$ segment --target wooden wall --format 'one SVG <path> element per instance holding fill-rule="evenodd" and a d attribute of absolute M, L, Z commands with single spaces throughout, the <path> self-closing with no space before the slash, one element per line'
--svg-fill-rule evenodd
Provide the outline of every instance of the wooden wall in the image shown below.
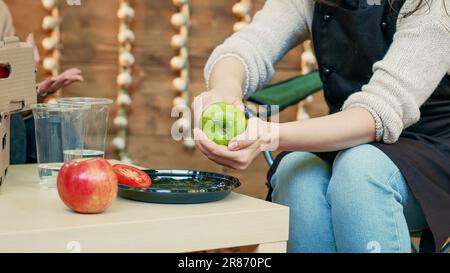
<path fill-rule="evenodd" d="M 169 44 L 174 31 L 169 22 L 170 17 L 176 10 L 170 0 L 134 0 L 133 4 L 136 10 L 136 19 L 134 26 L 137 38 L 134 52 L 137 60 L 135 71 L 136 83 L 132 94 L 133 102 L 130 118 L 130 127 L 129 150 L 133 159 L 140 165 L 153 168 L 185 168 L 218 171 L 234 175 L 241 179 L 244 185 L 238 191 L 260 198 L 265 197 L 266 189 L 264 185 L 267 167 L 261 156 L 247 172 L 236 172 L 211 163 L 198 151 L 187 151 L 182 144 L 174 141 L 170 136 L 170 129 L 174 121 L 170 116 L 174 92 L 170 86 L 174 75 L 169 66 L 169 62 L 174 53 Z M 63 68 L 78 67 L 83 71 L 85 82 L 71 86 L 63 91 L 64 96 L 90 96 L 115 98 L 117 89 L 116 85 L 117 65 L 117 40 L 118 20 L 116 16 L 119 0 L 83 0 L 80 7 L 61 4 L 63 19 L 62 29 L 63 55 Z M 192 34 L 190 38 L 192 77 L 192 89 L 194 96 L 205 89 L 202 70 L 208 56 L 215 46 L 232 33 L 232 25 L 237 20 L 231 12 L 231 8 L 235 1 L 231 0 L 192 0 Z M 39 0 L 5 0 L 12 12 L 18 36 L 25 39 L 27 33 L 34 32 L 39 44 L 45 34 L 41 29 L 41 21 L 46 13 Z M 290 52 L 279 65 L 275 81 L 298 75 L 299 71 L 301 50 L 297 48 Z M 296 109 L 292 109 L 283 114 L 282 121 L 295 119 Z M 254 0 L 254 10 L 258 10 L 263 4 L 264 0 Z M 115 157 L 114 151 L 109 143 L 108 157 Z M 115 134 L 111 125 L 110 134 Z"/>

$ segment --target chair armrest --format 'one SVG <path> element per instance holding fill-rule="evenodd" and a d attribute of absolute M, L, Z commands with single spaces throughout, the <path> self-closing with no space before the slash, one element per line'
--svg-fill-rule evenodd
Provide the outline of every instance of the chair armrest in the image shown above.
<path fill-rule="evenodd" d="M 260 105 L 279 105 L 279 112 L 290 106 L 295 104 L 322 89 L 323 84 L 322 83 L 318 72 L 316 71 L 304 75 L 296 77 L 274 84 L 268 86 L 255 92 L 248 100 L 248 101 L 256 103 Z"/>

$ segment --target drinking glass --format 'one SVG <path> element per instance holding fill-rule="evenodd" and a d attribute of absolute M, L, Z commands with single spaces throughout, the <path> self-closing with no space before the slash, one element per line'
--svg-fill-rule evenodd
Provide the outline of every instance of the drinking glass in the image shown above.
<path fill-rule="evenodd" d="M 83 122 L 89 109 L 88 107 L 72 105 L 62 106 L 55 104 L 42 103 L 44 104 L 35 104 L 31 106 L 35 122 L 36 142 L 39 177 L 39 182 L 42 187 L 46 189 L 55 188 L 58 172 L 64 161 L 63 151 L 65 146 L 70 145 L 74 147 L 81 148 L 85 133 Z"/>
<path fill-rule="evenodd" d="M 86 115 L 84 115 L 82 123 L 83 127 L 83 134 L 80 139 L 82 142 L 78 143 L 74 140 L 69 142 L 70 136 L 70 131 L 63 129 L 64 140 L 68 142 L 64 146 L 64 163 L 74 159 L 85 158 L 104 157 L 106 141 L 109 112 L 109 108 L 113 101 L 109 99 L 99 98 L 76 97 L 74 98 L 63 98 L 58 100 L 57 103 L 62 107 L 72 106 L 83 107 L 88 107 Z"/>

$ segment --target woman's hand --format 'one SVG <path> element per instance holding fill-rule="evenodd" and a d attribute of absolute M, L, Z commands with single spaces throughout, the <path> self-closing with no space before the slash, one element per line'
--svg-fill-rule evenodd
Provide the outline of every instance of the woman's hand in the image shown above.
<path fill-rule="evenodd" d="M 71 68 L 56 76 L 50 77 L 43 81 L 37 84 L 38 101 L 41 102 L 45 99 L 45 97 L 54 93 L 60 89 L 68 86 L 75 82 L 83 81 L 82 73 L 80 69 L 75 68 Z M 33 50 L 34 60 L 36 67 L 39 63 L 41 59 L 40 56 L 37 45 L 36 45 L 33 33 L 31 33 L 27 36 L 26 41 L 32 46 Z"/>
<path fill-rule="evenodd" d="M 260 153 L 264 150 L 275 150 L 277 145 L 275 144 L 276 139 L 278 124 L 271 123 L 263 121 L 257 118 L 251 118 L 248 122 L 247 131 L 231 140 L 228 147 L 216 144 L 207 138 L 205 134 L 198 128 L 194 129 L 194 135 L 197 146 L 209 159 L 221 165 L 239 170 L 246 170 Z"/>
<path fill-rule="evenodd" d="M 68 86 L 75 82 L 83 81 L 82 71 L 76 68 L 72 68 L 65 71 L 57 76 L 51 77 L 37 84 L 38 96 L 39 100 L 41 101 L 47 96 L 54 93 L 60 89 Z"/>
<path fill-rule="evenodd" d="M 225 90 L 213 89 L 202 93 L 194 99 L 193 107 L 194 113 L 195 128 L 200 128 L 200 122 L 203 111 L 209 106 L 215 103 L 223 102 L 229 104 L 234 105 L 243 112 L 245 108 L 241 97 L 232 94 L 238 94 L 243 93 L 239 90 L 232 92 L 228 92 Z"/>
<path fill-rule="evenodd" d="M 215 103 L 222 102 L 234 105 L 243 112 L 244 110 L 244 106 L 242 100 L 245 76 L 245 71 L 244 67 L 239 59 L 232 56 L 223 58 L 216 63 L 209 76 L 208 83 L 210 90 L 202 93 L 202 94 L 195 98 L 193 105 L 194 111 L 194 121 L 196 122 L 195 127 L 198 127 L 203 111 L 210 105 Z"/>
<path fill-rule="evenodd" d="M 237 150 L 233 151 L 224 146 L 217 145 L 212 141 L 207 138 L 200 128 L 200 124 L 202 114 L 205 109 L 212 104 L 221 102 L 233 105 L 242 111 L 245 110 L 242 100 L 244 85 L 246 74 L 245 68 L 239 59 L 233 56 L 228 56 L 219 60 L 214 66 L 209 76 L 208 83 L 210 91 L 203 93 L 194 99 L 193 107 L 194 113 L 194 137 L 197 146 L 205 155 L 216 163 L 237 169 L 243 169 L 247 168 L 259 152 L 256 148 L 258 146 L 256 142 L 247 149 Z"/>

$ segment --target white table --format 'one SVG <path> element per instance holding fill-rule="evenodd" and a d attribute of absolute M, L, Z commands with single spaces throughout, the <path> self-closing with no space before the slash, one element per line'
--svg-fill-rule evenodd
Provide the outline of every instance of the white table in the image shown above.
<path fill-rule="evenodd" d="M 224 200 L 214 203 L 191 205 L 168 205 L 141 203 L 118 198 L 110 209 L 100 215 L 83 215 L 74 213 L 61 202 L 56 190 L 41 190 L 38 184 L 37 169 L 36 165 L 10 166 L 7 180 L 0 190 L 0 252 L 188 252 L 259 244 L 259 252 L 285 252 L 288 235 L 289 209 L 286 207 L 234 193 Z"/>

